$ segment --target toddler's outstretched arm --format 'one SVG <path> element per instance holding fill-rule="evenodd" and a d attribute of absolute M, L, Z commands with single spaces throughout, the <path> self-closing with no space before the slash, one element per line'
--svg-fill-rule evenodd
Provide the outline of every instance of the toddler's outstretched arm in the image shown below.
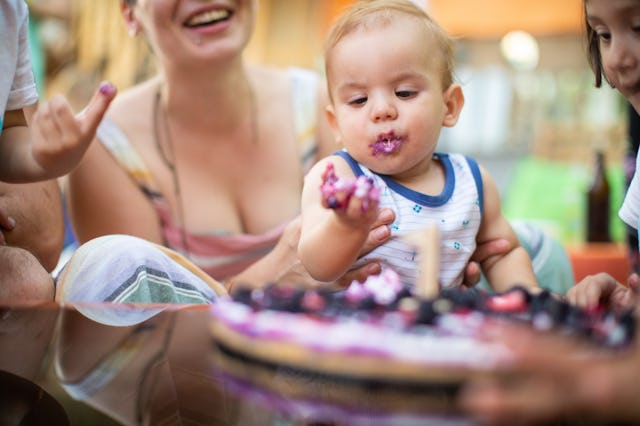
<path fill-rule="evenodd" d="M 355 178 L 347 165 L 340 158 L 333 158 L 334 162 L 323 160 L 315 165 L 306 177 L 302 199 L 302 227 L 298 253 L 303 264 L 313 278 L 320 281 L 332 281 L 343 275 L 355 261 L 361 252 L 371 227 L 377 216 L 379 191 L 370 179 L 363 176 Z"/>

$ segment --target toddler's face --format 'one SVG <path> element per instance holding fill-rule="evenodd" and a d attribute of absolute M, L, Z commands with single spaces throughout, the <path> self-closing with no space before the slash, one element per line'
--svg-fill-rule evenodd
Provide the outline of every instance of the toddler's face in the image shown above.
<path fill-rule="evenodd" d="M 442 51 L 433 38 L 425 36 L 425 32 L 416 21 L 406 18 L 400 18 L 385 26 L 368 29 L 359 29 L 345 36 L 330 53 L 328 74 L 332 103 L 328 109 L 329 119 L 339 140 L 360 163 L 379 173 L 397 176 L 403 173 L 420 172 L 421 166 L 431 159 L 431 155 L 435 149 L 446 111 L 442 82 Z"/>
<path fill-rule="evenodd" d="M 640 0 L 585 0 L 587 19 L 588 23 L 598 36 L 598 42 L 601 54 L 603 69 L 609 82 L 616 88 L 630 101 L 636 110 L 640 111 Z"/>

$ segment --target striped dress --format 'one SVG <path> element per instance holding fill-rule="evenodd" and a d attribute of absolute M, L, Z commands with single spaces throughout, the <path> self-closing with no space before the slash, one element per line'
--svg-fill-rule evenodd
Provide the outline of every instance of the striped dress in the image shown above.
<path fill-rule="evenodd" d="M 165 199 L 152 175 L 123 132 L 110 120 L 104 119 L 97 132 L 98 139 L 119 164 L 137 184 L 142 192 L 150 198 L 161 222 L 165 246 L 184 255 L 186 251 L 183 239 L 185 234 L 189 260 L 215 279 L 222 281 L 242 271 L 262 257 L 273 248 L 284 230 L 286 223 L 261 234 L 233 234 L 222 231 L 213 231 L 205 233 L 184 232 Z M 301 154 L 301 161 L 306 172 L 315 159 L 316 143 L 315 136 L 317 112 L 317 92 L 319 79 L 316 73 L 298 68 L 288 69 L 292 83 L 294 123 Z"/>
<path fill-rule="evenodd" d="M 476 247 L 476 236 L 480 226 L 482 217 L 483 184 L 478 165 L 472 158 L 457 154 L 436 153 L 433 157 L 443 165 L 445 173 L 445 185 L 441 194 L 434 196 L 418 193 L 395 182 L 387 176 L 375 174 L 365 167 L 358 164 L 344 149 L 336 153 L 347 161 L 356 176 L 364 175 L 372 177 L 380 190 L 380 207 L 392 209 L 395 213 L 395 220 L 391 227 L 392 238 L 389 242 L 379 247 L 359 260 L 355 266 L 362 265 L 368 258 L 381 260 L 397 272 L 404 283 L 410 286 L 415 285 L 419 272 L 417 254 L 413 246 L 405 242 L 399 237 L 423 229 L 430 224 L 436 223 L 440 230 L 441 241 L 440 272 L 440 285 L 444 288 L 462 284 L 464 270 Z"/>

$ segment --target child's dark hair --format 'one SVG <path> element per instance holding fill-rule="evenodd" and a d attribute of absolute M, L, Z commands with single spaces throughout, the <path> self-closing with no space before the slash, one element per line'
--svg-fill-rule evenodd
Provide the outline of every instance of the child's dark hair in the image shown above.
<path fill-rule="evenodd" d="M 587 17 L 586 4 L 586 0 L 585 0 L 583 9 L 584 23 L 586 31 L 585 34 L 587 46 L 587 55 L 590 66 L 595 76 L 595 86 L 599 88 L 602 84 L 603 79 L 608 82 L 606 75 L 603 70 L 602 60 L 599 43 L 599 38 L 596 32 L 589 23 Z"/>

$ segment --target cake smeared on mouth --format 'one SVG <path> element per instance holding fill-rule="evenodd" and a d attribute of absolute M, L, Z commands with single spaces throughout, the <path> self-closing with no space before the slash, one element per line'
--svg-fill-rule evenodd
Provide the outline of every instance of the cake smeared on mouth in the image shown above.
<path fill-rule="evenodd" d="M 322 177 L 324 181 L 320 187 L 321 195 L 327 206 L 331 209 L 339 209 L 347 206 L 351 197 L 354 196 L 362 200 L 362 208 L 365 212 L 369 207 L 370 201 L 375 201 L 379 200 L 379 188 L 375 186 L 371 178 L 364 176 L 350 179 L 346 178 L 340 178 L 335 174 L 335 170 L 332 163 L 328 163 Z"/>
<path fill-rule="evenodd" d="M 391 154 L 398 150 L 403 141 L 401 137 L 395 135 L 393 130 L 387 133 L 380 134 L 375 142 L 368 146 L 372 149 L 372 153 L 375 157 L 380 154 L 385 155 Z"/>

